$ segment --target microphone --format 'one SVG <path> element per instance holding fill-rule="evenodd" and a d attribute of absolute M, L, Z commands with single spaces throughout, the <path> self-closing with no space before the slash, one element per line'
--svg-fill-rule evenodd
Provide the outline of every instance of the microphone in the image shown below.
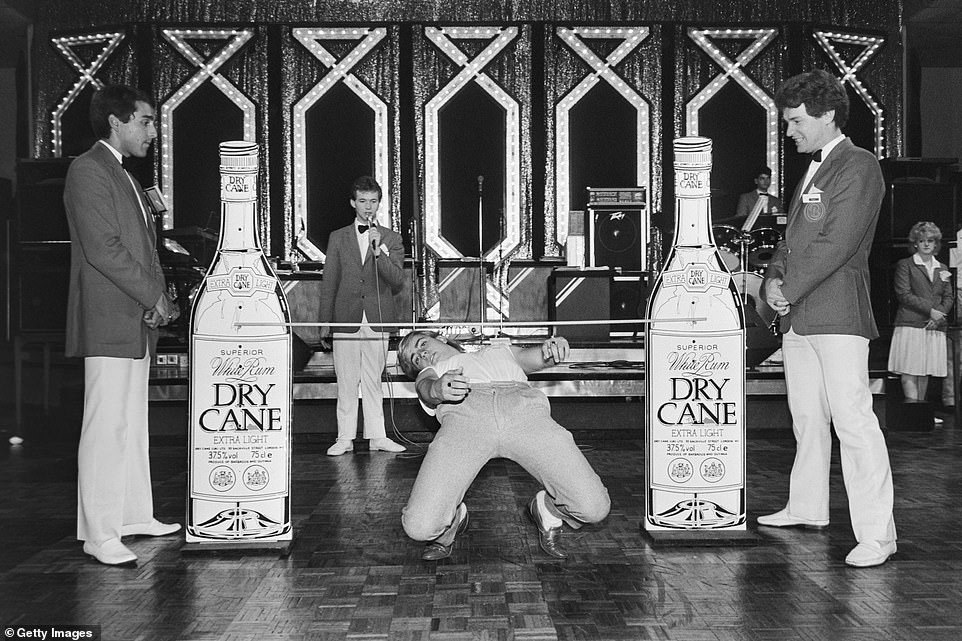
<path fill-rule="evenodd" d="M 372 252 L 376 260 L 380 254 L 377 240 L 372 238 L 371 243 Z M 373 215 L 367 219 L 368 226 L 372 229 L 376 229 L 377 224 Z"/>
<path fill-rule="evenodd" d="M 483 186 L 484 176 L 482 175 L 478 175 L 477 179 L 478 187 L 478 191 L 480 195 L 483 191 Z"/>

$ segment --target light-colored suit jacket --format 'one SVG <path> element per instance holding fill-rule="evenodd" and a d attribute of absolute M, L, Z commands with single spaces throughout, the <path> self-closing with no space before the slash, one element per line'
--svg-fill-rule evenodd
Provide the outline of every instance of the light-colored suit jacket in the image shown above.
<path fill-rule="evenodd" d="M 329 238 L 321 288 L 320 311 L 320 322 L 360 323 L 364 313 L 369 323 L 389 323 L 399 321 L 393 295 L 401 291 L 405 276 L 403 268 L 404 250 L 401 235 L 387 228 L 377 225 L 381 235 L 381 245 L 388 249 L 376 259 L 369 249 L 363 257 L 360 253 L 355 230 L 356 221 L 349 225 L 333 231 Z M 334 326 L 331 332 L 356 333 L 359 327 L 340 327 Z M 379 327 L 378 331 L 389 332 L 397 328 Z"/>
<path fill-rule="evenodd" d="M 781 331 L 786 334 L 790 328 L 800 335 L 823 334 L 849 334 L 874 339 L 878 333 L 871 306 L 868 259 L 885 189 L 879 162 L 871 152 L 855 146 L 849 138 L 844 138 L 826 157 L 808 185 L 797 189 L 790 204 L 786 233 L 766 271 L 762 292 L 771 278 L 783 278 L 782 292 L 791 304 L 790 312 L 781 319 Z"/>
<path fill-rule="evenodd" d="M 67 314 L 65 355 L 78 357 L 101 356 L 124 358 L 141 358 L 156 345 L 157 332 L 148 328 L 143 319 L 144 311 L 153 308 L 165 291 L 165 281 L 156 248 L 156 232 L 145 220 L 138 198 L 142 198 L 140 187 L 135 178 L 133 187 L 126 171 L 104 144 L 98 142 L 71 163 L 66 177 L 64 200 L 71 240 L 71 267 Z"/>

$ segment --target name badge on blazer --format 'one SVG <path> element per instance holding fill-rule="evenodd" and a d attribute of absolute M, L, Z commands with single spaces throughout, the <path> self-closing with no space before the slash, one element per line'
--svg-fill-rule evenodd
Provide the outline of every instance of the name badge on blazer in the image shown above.
<path fill-rule="evenodd" d="M 808 193 L 802 193 L 802 201 L 804 205 L 803 212 L 806 219 L 812 222 L 816 222 L 820 220 L 824 217 L 826 212 L 825 207 L 822 201 L 822 191 L 815 186 L 813 184 Z"/>

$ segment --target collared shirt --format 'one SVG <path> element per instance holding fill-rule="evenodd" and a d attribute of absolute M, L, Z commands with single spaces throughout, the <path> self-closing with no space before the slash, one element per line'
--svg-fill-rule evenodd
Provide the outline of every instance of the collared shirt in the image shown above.
<path fill-rule="evenodd" d="M 367 252 L 370 246 L 370 242 L 369 240 L 370 236 L 369 229 L 365 230 L 363 233 L 358 230 L 358 225 L 367 224 L 367 223 L 355 219 L 354 223 L 354 228 L 362 261 L 363 262 L 367 256 Z"/>
<path fill-rule="evenodd" d="M 835 147 L 845 138 L 845 134 L 841 134 L 835 138 L 821 148 L 821 161 L 816 161 L 813 159 L 810 163 L 804 179 L 802 183 L 803 189 L 807 187 L 818 169 Z"/>
<path fill-rule="evenodd" d="M 134 192 L 146 225 L 149 229 L 151 225 L 150 220 L 143 202 L 141 194 L 129 172 L 122 166 L 122 161 L 123 157 L 121 153 L 110 145 L 107 141 L 100 139 L 99 142 L 103 144 L 112 154 L 121 165 L 122 169 L 127 177 Z"/>
<path fill-rule="evenodd" d="M 916 253 L 912 256 L 914 264 L 924 267 L 927 271 L 929 280 L 934 281 L 935 271 L 939 266 L 939 262 L 932 257 L 929 263 L 925 263 L 923 259 L 919 253 Z"/>

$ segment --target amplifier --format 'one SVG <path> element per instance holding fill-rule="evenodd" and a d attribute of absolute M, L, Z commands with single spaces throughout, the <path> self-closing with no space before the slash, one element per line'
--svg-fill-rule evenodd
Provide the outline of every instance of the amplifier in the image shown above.
<path fill-rule="evenodd" d="M 557 321 L 600 320 L 610 313 L 610 298 L 611 272 L 607 270 L 585 270 L 558 268 L 553 271 L 549 277 L 548 299 L 549 303 L 549 320 Z M 573 342 L 604 342 L 609 339 L 610 325 L 600 323 L 580 325 L 560 325 L 555 328 L 555 335 L 562 336 Z"/>

